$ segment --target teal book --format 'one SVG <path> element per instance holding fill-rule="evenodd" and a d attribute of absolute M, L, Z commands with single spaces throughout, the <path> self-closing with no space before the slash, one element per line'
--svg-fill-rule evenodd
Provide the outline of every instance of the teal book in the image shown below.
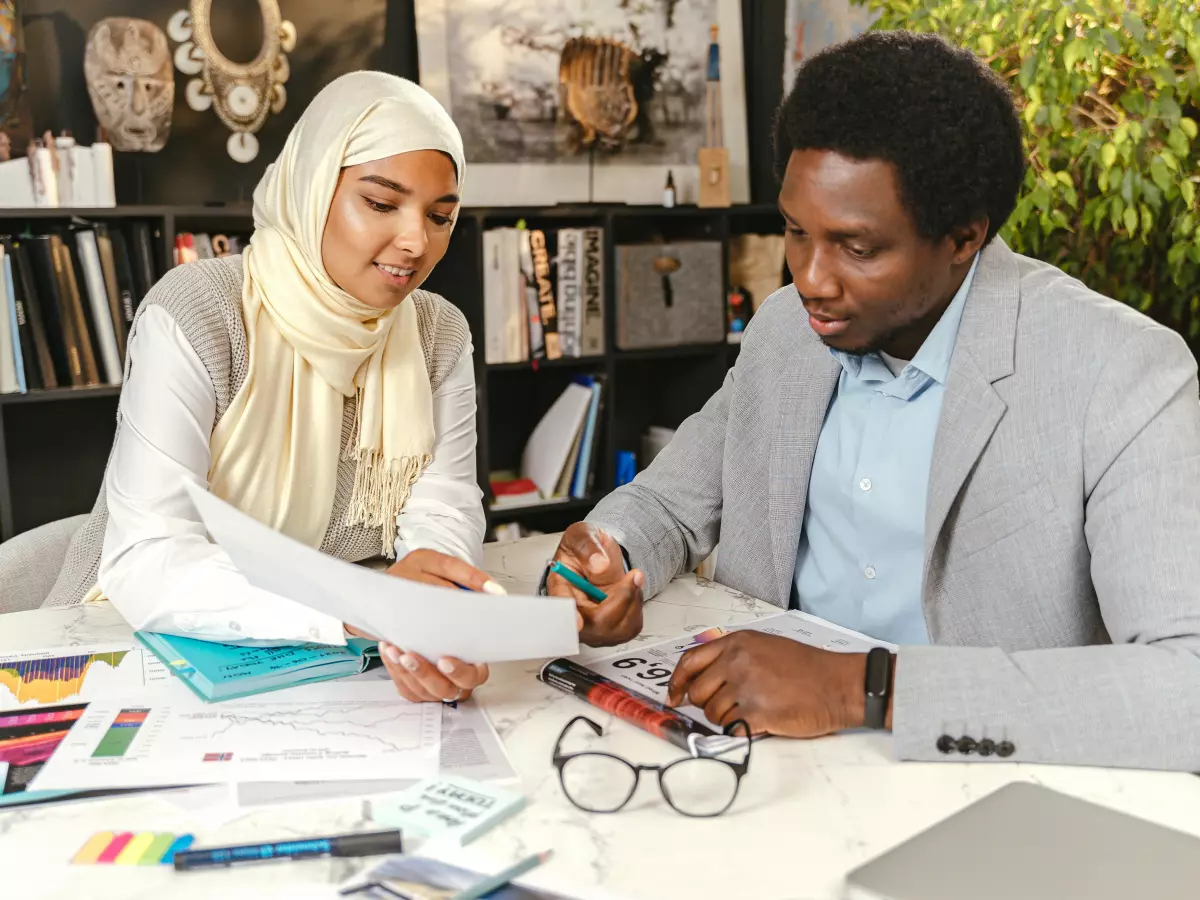
<path fill-rule="evenodd" d="M 202 699 L 209 701 L 227 700 L 319 681 L 334 679 L 361 673 L 378 654 L 376 642 L 351 637 L 345 647 L 314 644 L 303 644 L 275 647 L 255 647 L 225 644 L 150 632 L 135 632 L 136 638 Z"/>

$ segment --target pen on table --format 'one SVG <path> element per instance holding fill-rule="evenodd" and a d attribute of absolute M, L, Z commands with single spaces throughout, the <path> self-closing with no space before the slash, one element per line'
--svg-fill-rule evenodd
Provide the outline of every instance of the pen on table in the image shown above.
<path fill-rule="evenodd" d="M 350 834 L 316 838 L 193 850 L 174 854 L 174 868 L 179 871 L 277 859 L 301 859 L 327 856 L 338 857 L 353 857 L 402 853 L 401 833 L 398 829 L 378 832 Z"/>
<path fill-rule="evenodd" d="M 550 567 L 551 572 L 560 576 L 570 584 L 578 589 L 595 602 L 601 602 L 607 599 L 607 595 L 583 577 L 558 561 L 553 561 Z"/>
<path fill-rule="evenodd" d="M 492 876 L 485 878 L 479 882 L 453 895 L 452 900 L 479 900 L 511 882 L 518 877 L 545 862 L 551 855 L 552 851 L 547 850 L 526 858 Z"/>

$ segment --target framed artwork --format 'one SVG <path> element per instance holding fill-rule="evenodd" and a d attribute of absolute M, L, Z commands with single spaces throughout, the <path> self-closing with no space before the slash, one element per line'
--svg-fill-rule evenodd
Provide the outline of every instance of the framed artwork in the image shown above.
<path fill-rule="evenodd" d="M 850 0 L 787 0 L 785 31 L 786 36 L 783 79 L 784 96 L 789 93 L 797 71 L 805 59 L 827 46 L 858 36 L 868 30 L 876 17 L 870 10 Z"/>
<path fill-rule="evenodd" d="M 749 184 L 740 0 L 568 0 L 548 5 L 544 0 L 415 0 L 421 83 L 448 109 L 462 133 L 469 167 L 463 201 L 472 206 L 545 205 L 567 202 L 660 204 L 668 173 L 672 175 L 680 203 L 696 203 L 699 184 L 698 151 L 705 143 L 705 101 L 708 90 L 711 30 L 716 25 L 720 60 L 721 140 L 729 152 L 733 203 L 749 201 Z M 603 123 L 599 129 L 584 123 L 589 112 Z"/>

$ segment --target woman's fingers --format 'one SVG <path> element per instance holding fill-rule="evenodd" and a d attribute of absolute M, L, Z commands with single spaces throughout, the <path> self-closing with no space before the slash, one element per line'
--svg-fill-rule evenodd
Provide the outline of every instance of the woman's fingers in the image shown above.
<path fill-rule="evenodd" d="M 437 661 L 437 669 L 458 688 L 466 692 L 473 691 L 487 680 L 490 674 L 487 664 L 476 665 L 467 663 L 452 657 L 443 657 Z"/>
<path fill-rule="evenodd" d="M 435 702 L 444 699 L 432 695 L 413 675 L 409 668 L 401 662 L 404 656 L 403 651 L 393 645 L 380 642 L 379 647 L 382 660 L 398 691 L 405 699 L 411 702 Z"/>
<path fill-rule="evenodd" d="M 455 557 L 432 550 L 414 550 L 388 569 L 389 573 L 414 580 L 450 586 L 460 586 L 469 590 L 497 595 L 507 594 L 503 587 L 490 579 L 487 573 Z"/>

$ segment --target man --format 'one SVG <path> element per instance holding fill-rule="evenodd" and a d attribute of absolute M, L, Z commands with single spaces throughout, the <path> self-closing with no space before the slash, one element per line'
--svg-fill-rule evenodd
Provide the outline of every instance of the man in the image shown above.
<path fill-rule="evenodd" d="M 980 61 L 933 36 L 873 33 L 818 54 L 803 67 L 779 114 L 775 140 L 791 284 L 756 312 L 726 383 L 643 473 L 564 534 L 557 556 L 610 594 L 598 606 L 551 576 L 548 590 L 576 597 L 588 644 L 625 642 L 641 630 L 641 603 L 720 546 L 716 579 L 781 607 L 796 607 L 901 646 L 875 678 L 872 716 L 864 697 L 867 657 L 830 653 L 771 635 L 740 631 L 687 653 L 670 681 L 670 701 L 696 703 L 717 724 L 745 718 L 755 731 L 805 738 L 870 724 L 893 729 L 896 755 L 916 760 L 979 759 L 1200 770 L 1200 410 L 1195 362 L 1179 336 L 1045 264 L 1015 254 L 995 235 L 1012 210 L 1024 171 L 1020 129 L 1008 90 Z"/>

